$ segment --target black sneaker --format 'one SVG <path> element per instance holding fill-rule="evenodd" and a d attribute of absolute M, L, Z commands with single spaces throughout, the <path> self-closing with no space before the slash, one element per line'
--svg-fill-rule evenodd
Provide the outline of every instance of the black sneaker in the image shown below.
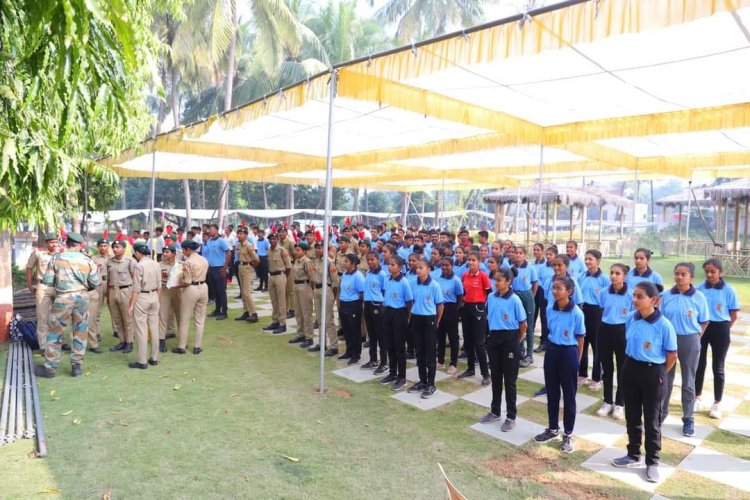
<path fill-rule="evenodd" d="M 389 370 L 389 367 L 387 365 L 383 364 L 382 364 L 377 367 L 378 368 L 374 371 L 374 375 L 379 375 L 384 373 Z"/>
<path fill-rule="evenodd" d="M 228 318 L 227 314 L 223 313 L 221 313 L 214 318 L 218 321 L 225 320 Z"/>
<path fill-rule="evenodd" d="M 103 352 L 100 347 L 96 346 L 98 347 L 91 347 L 87 349 L 87 351 L 93 353 L 98 354 L 102 354 Z"/>
<path fill-rule="evenodd" d="M 332 357 L 337 355 L 339 351 L 337 350 L 339 349 L 330 348 L 325 351 L 325 357 Z"/>
<path fill-rule="evenodd" d="M 421 393 L 427 387 L 425 383 L 419 382 L 418 382 L 413 385 L 406 391 L 409 393 Z"/>
<path fill-rule="evenodd" d="M 351 358 L 353 356 L 350 354 L 346 353 L 338 357 L 338 360 L 347 360 Z"/>
<path fill-rule="evenodd" d="M 308 352 L 319 352 L 321 348 L 319 344 L 308 348 Z"/>
<path fill-rule="evenodd" d="M 359 357 L 352 357 L 348 360 L 347 365 L 353 365 L 359 363 L 360 359 Z"/>
<path fill-rule="evenodd" d="M 313 344 L 314 342 L 310 339 L 304 339 L 306 340 L 299 344 L 299 347 L 305 349 L 310 348 Z"/>
<path fill-rule="evenodd" d="M 166 353 L 167 351 L 167 347 L 166 340 L 160 339 L 159 344 L 159 352 Z"/>
<path fill-rule="evenodd" d="M 543 343 L 539 345 L 539 346 L 535 348 L 533 352 L 537 353 L 541 353 L 545 351 L 546 351 L 547 348 L 546 343 Z"/>
<path fill-rule="evenodd" d="M 457 376 L 458 379 L 461 379 L 473 377 L 475 376 L 475 372 L 471 370 L 466 370 Z"/>
<path fill-rule="evenodd" d="M 82 369 L 81 365 L 77 363 L 73 363 L 72 366 L 72 377 L 80 377 L 82 374 Z"/>
<path fill-rule="evenodd" d="M 123 342 L 121 342 L 114 346 L 109 349 L 110 352 L 114 352 L 121 351 L 125 348 L 126 344 Z"/>
<path fill-rule="evenodd" d="M 247 311 L 244 311 L 242 315 L 236 318 L 235 317 L 235 321 L 240 321 L 247 320 L 249 317 L 249 315 Z"/>
<path fill-rule="evenodd" d="M 288 310 L 286 314 L 286 319 L 291 319 L 295 317 L 295 312 L 291 310 Z"/>
<path fill-rule="evenodd" d="M 468 357 L 468 355 L 465 350 L 458 355 L 458 359 L 467 359 Z"/>
<path fill-rule="evenodd" d="M 127 354 L 128 353 L 132 352 L 133 348 L 133 344 L 132 342 L 128 343 L 126 342 L 122 352 Z"/>
<path fill-rule="evenodd" d="M 259 320 L 257 313 L 254 313 L 250 315 L 249 316 L 246 320 L 247 322 L 252 323 L 257 323 Z"/>
<path fill-rule="evenodd" d="M 377 368 L 378 366 L 377 362 L 369 361 L 359 367 L 363 370 L 367 370 Z"/>
<path fill-rule="evenodd" d="M 262 330 L 267 331 L 272 331 L 276 329 L 280 326 L 279 323 L 272 323 L 262 328 Z"/>
<path fill-rule="evenodd" d="M 382 385 L 388 385 L 396 381 L 397 377 L 394 375 L 389 374 L 378 382 Z"/>
<path fill-rule="evenodd" d="M 547 394 L 546 386 L 544 386 L 538 390 L 534 393 L 534 397 L 539 397 Z"/>
<path fill-rule="evenodd" d="M 203 352 L 203 349 L 199 347 L 194 347 L 192 352 L 194 355 L 198 355 Z"/>
<path fill-rule="evenodd" d="M 543 432 L 539 434 L 534 437 L 534 441 L 538 443 L 545 443 L 554 440 L 559 439 L 560 435 L 559 430 L 553 430 L 546 428 Z"/>
<path fill-rule="evenodd" d="M 490 412 L 481 418 L 480 423 L 485 424 L 489 424 L 500 420 L 501 417 L 491 412 Z"/>
<path fill-rule="evenodd" d="M 423 399 L 428 399 L 434 396 L 436 392 L 436 387 L 433 385 L 428 385 L 423 391 L 421 395 L 422 400 Z"/>
<path fill-rule="evenodd" d="M 625 456 L 613 459 L 611 462 L 612 465 L 619 468 L 631 468 L 640 467 L 641 463 L 639 458 L 635 458 L 629 455 L 625 455 Z"/>
<path fill-rule="evenodd" d="M 301 343 L 305 341 L 305 337 L 303 336 L 299 335 L 293 338 L 288 341 L 289 344 Z"/>
<path fill-rule="evenodd" d="M 395 382 L 393 384 L 392 388 L 394 391 L 398 391 L 402 389 L 406 384 L 406 380 L 402 378 L 400 379 L 397 378 Z"/>
<path fill-rule="evenodd" d="M 286 333 L 287 330 L 286 325 L 281 325 L 279 326 L 271 332 L 274 335 L 278 335 Z"/>

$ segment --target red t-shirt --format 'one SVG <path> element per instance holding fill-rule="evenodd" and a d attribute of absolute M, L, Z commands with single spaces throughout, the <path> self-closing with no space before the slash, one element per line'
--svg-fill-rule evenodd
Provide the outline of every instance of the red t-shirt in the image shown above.
<path fill-rule="evenodd" d="M 480 270 L 476 274 L 464 273 L 462 279 L 464 291 L 464 302 L 469 303 L 484 303 L 486 300 L 486 290 L 491 289 L 491 284 L 488 275 Z"/>

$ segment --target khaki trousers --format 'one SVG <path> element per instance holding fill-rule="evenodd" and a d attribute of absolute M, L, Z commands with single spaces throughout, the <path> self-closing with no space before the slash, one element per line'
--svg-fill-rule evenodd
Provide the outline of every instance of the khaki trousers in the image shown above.
<path fill-rule="evenodd" d="M 296 303 L 294 298 L 295 294 L 295 286 L 292 279 L 288 277 L 286 287 L 286 301 L 289 306 L 294 307 Z"/>
<path fill-rule="evenodd" d="M 253 286 L 253 280 L 255 276 L 255 269 L 250 265 L 244 265 L 240 264 L 238 274 L 239 274 L 241 289 L 241 294 L 243 303 L 244 311 L 250 314 L 255 314 L 256 310 L 252 296 Z"/>
<path fill-rule="evenodd" d="M 109 290 L 109 306 L 115 329 L 121 342 L 128 343 L 132 343 L 134 339 L 134 333 L 132 321 L 128 314 L 129 301 L 132 291 L 132 287 L 121 289 L 112 286 Z"/>
<path fill-rule="evenodd" d="M 294 284 L 294 308 L 298 335 L 304 335 L 305 339 L 313 340 L 313 309 L 314 303 L 313 294 L 313 290 L 309 283 Z"/>
<path fill-rule="evenodd" d="M 151 355 L 151 359 L 158 360 L 159 348 L 159 299 L 156 291 L 148 293 L 140 293 L 134 305 L 134 311 L 135 337 L 137 348 L 137 359 L 138 363 L 145 364 L 147 361 L 147 354 L 148 336 L 150 332 Z"/>
<path fill-rule="evenodd" d="M 287 276 L 282 272 L 281 274 L 274 276 L 269 275 L 269 290 L 272 306 L 272 323 L 277 323 L 280 325 L 286 325 L 286 312 L 287 308 L 286 291 Z"/>
<path fill-rule="evenodd" d="M 98 341 L 97 336 L 100 335 L 100 314 L 104 299 L 104 289 L 100 287 L 88 292 L 89 300 L 88 342 L 88 346 L 92 348 L 98 347 Z"/>
<path fill-rule="evenodd" d="M 326 339 L 325 346 L 323 346 L 321 338 L 321 347 L 338 349 L 338 341 L 337 334 L 334 322 L 333 308 L 334 304 L 334 296 L 330 287 L 325 287 L 327 298 L 325 317 Z M 323 323 L 324 325 L 322 310 L 322 301 L 324 288 L 316 288 L 314 291 L 314 297 L 316 316 L 319 326 L 321 332 Z"/>
<path fill-rule="evenodd" d="M 37 336 L 40 347 L 43 351 L 46 346 L 49 329 L 49 317 L 55 296 L 55 288 L 40 283 L 37 284 L 35 296 L 36 302 L 37 328 Z"/>
<path fill-rule="evenodd" d="M 158 335 L 159 339 L 165 339 L 168 332 L 174 332 L 175 318 L 180 315 L 180 302 L 182 289 L 178 288 L 167 289 L 166 287 L 162 287 L 161 294 L 159 298 L 159 324 Z"/>
<path fill-rule="evenodd" d="M 195 334 L 194 347 L 198 348 L 202 347 L 202 343 L 208 298 L 208 288 L 206 283 L 198 285 L 190 285 L 183 289 L 180 301 L 179 336 L 179 348 L 186 349 L 187 343 L 188 331 L 192 314 L 194 316 Z"/>

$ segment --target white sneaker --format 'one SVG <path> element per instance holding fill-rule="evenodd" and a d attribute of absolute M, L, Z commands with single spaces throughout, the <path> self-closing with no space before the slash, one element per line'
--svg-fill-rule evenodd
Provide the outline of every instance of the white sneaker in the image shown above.
<path fill-rule="evenodd" d="M 696 400 L 695 398 L 693 409 L 694 413 L 701 411 L 702 404 L 701 403 L 701 399 L 697 398 Z"/>
<path fill-rule="evenodd" d="M 589 384 L 588 386 L 589 390 L 593 391 L 595 392 L 600 390 L 602 385 L 603 384 L 599 381 L 594 381 L 592 380 Z"/>
<path fill-rule="evenodd" d="M 597 412 L 597 415 L 601 417 L 605 417 L 609 415 L 612 411 L 614 406 L 605 402 Z"/>
<path fill-rule="evenodd" d="M 578 376 L 577 383 L 578 387 L 580 387 L 588 382 L 588 380 L 586 377 Z"/>
<path fill-rule="evenodd" d="M 719 403 L 714 403 L 711 407 L 709 413 L 709 417 L 715 419 L 720 419 L 722 416 L 722 412 Z"/>
<path fill-rule="evenodd" d="M 614 420 L 624 420 L 625 417 L 624 412 L 624 407 L 622 406 L 616 405 L 615 404 L 613 412 L 613 416 L 612 414 Z"/>

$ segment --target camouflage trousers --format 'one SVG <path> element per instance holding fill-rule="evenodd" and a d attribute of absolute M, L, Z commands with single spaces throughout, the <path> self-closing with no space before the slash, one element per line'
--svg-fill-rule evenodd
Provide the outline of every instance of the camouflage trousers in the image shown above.
<path fill-rule="evenodd" d="M 57 369 L 61 358 L 61 352 L 65 328 L 72 322 L 71 364 L 82 364 L 87 343 L 89 311 L 89 298 L 86 292 L 80 293 L 70 293 L 58 294 L 54 299 L 49 318 L 49 328 L 45 353 L 46 360 L 45 365 L 47 369 L 53 371 Z"/>

